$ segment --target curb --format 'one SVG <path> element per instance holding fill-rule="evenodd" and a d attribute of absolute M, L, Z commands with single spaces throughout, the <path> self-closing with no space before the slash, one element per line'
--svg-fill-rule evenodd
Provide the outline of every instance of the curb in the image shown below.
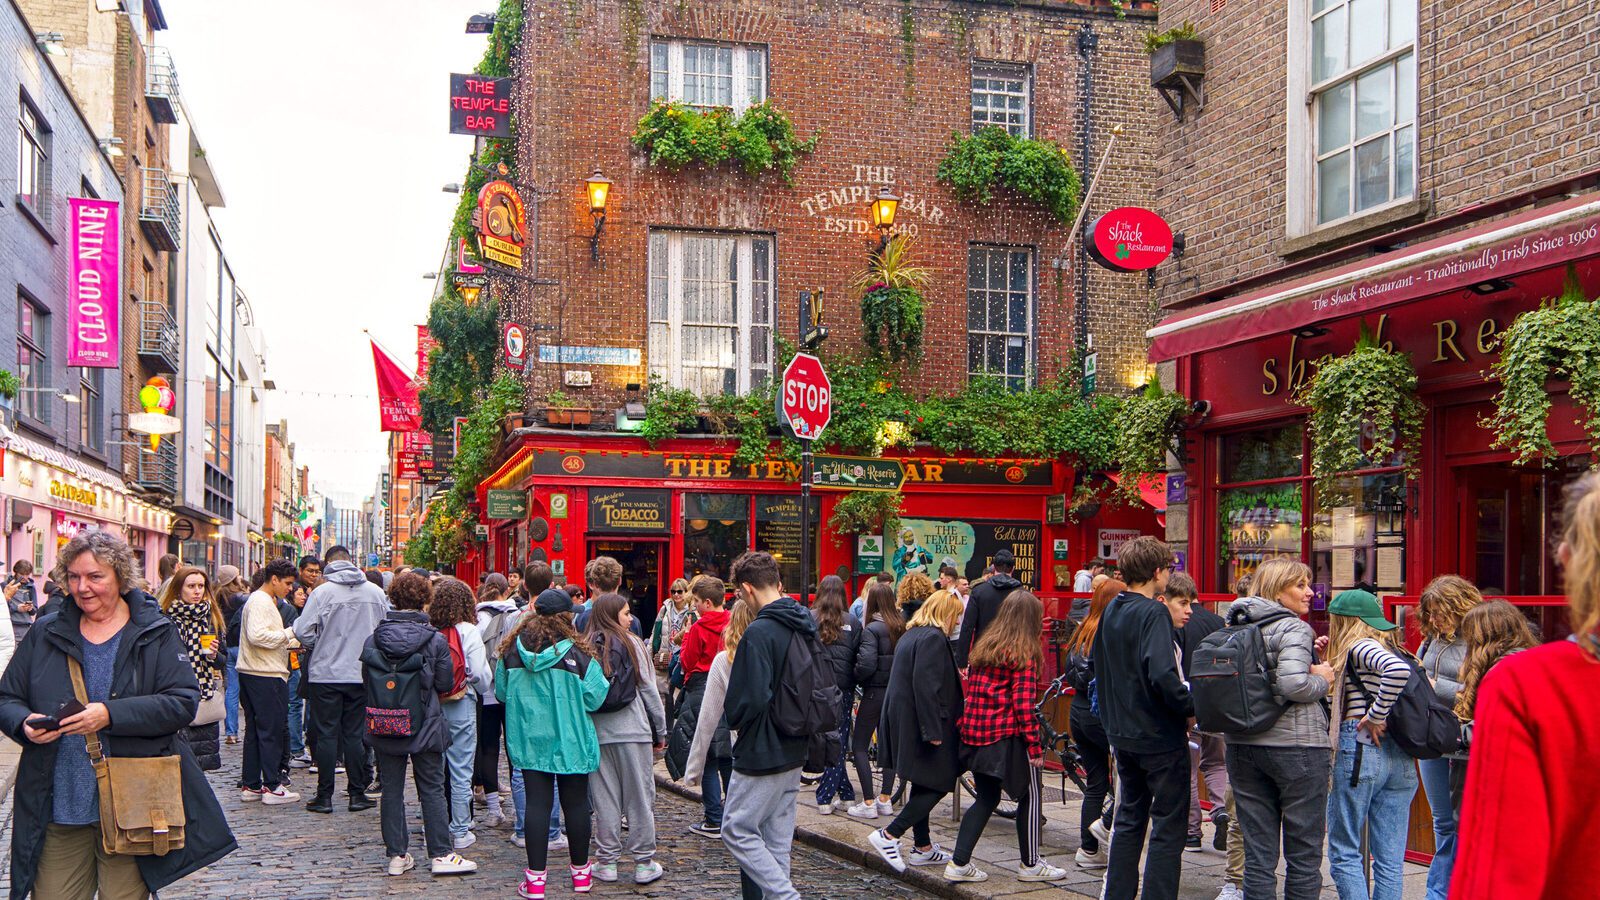
<path fill-rule="evenodd" d="M 798 824 L 795 830 L 796 839 L 810 847 L 874 871 L 894 878 L 929 894 L 948 900 L 983 900 L 991 895 L 945 881 L 942 877 L 914 867 L 908 867 L 905 872 L 897 872 L 870 849 L 842 841 Z M 676 782 L 658 772 L 655 776 L 658 787 L 683 798 L 699 803 L 703 801 L 700 793 Z"/>

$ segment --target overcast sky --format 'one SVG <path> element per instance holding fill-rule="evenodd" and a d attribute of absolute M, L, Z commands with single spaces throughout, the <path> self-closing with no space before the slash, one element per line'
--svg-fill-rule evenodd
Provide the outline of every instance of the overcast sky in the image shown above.
<path fill-rule="evenodd" d="M 309 464 L 314 484 L 344 505 L 371 493 L 385 459 L 385 437 L 378 429 L 373 365 L 363 327 L 371 330 L 409 368 L 414 365 L 415 325 L 424 322 L 433 283 L 420 277 L 438 265 L 457 196 L 441 192 L 441 185 L 462 180 L 472 139 L 448 134 L 448 74 L 469 71 L 483 55 L 487 37 L 463 34 L 469 14 L 493 11 L 493 0 L 278 0 L 269 4 L 236 0 L 161 0 L 171 30 L 156 37 L 173 51 L 182 94 L 226 199 L 226 208 L 215 211 L 224 251 L 264 333 L 266 372 L 280 390 L 267 399 L 268 422 L 286 419 L 299 464 Z M 239 435 L 239 441 L 259 441 L 260 435 Z"/>

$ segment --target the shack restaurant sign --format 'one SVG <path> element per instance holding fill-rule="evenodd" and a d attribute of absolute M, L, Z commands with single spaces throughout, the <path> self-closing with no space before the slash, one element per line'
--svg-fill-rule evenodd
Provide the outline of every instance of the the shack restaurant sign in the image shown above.
<path fill-rule="evenodd" d="M 1087 248 L 1090 256 L 1103 267 L 1119 273 L 1147 270 L 1155 267 L 1171 254 L 1173 246 L 1173 233 L 1167 222 L 1153 211 L 1137 207 L 1121 207 L 1107 212 L 1094 221 L 1091 227 L 1091 239 Z"/>

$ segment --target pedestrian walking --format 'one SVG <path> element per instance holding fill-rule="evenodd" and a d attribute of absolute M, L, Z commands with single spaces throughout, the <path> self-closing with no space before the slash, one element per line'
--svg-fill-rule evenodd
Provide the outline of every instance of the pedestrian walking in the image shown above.
<path fill-rule="evenodd" d="M 887 757 L 880 751 L 879 760 L 883 783 L 875 793 L 871 756 L 871 746 L 874 735 L 880 731 L 880 721 L 896 655 L 896 645 L 905 631 L 905 623 L 898 607 L 896 591 L 889 583 L 875 582 L 868 589 L 862 640 L 858 649 L 854 669 L 854 683 L 860 687 L 862 694 L 851 737 L 851 748 L 861 792 L 861 801 L 847 810 L 849 816 L 870 821 L 893 813 L 891 800 L 896 772 L 886 761 Z"/>
<path fill-rule="evenodd" d="M 1213 848 L 1222 851 L 1227 851 L 1230 817 L 1224 804 L 1228 789 L 1225 739 L 1220 735 L 1192 730 L 1190 734 L 1191 751 L 1190 768 L 1191 792 L 1186 852 L 1197 852 L 1202 849 L 1204 812 L 1199 794 L 1200 785 L 1203 780 L 1211 805 L 1211 821 L 1214 829 Z M 1205 637 L 1224 627 L 1225 621 L 1199 601 L 1198 589 L 1193 579 L 1185 573 L 1175 571 L 1169 579 L 1163 596 L 1170 605 L 1177 599 L 1182 598 L 1189 617 L 1178 628 L 1182 654 L 1180 665 L 1185 682 L 1190 682 L 1193 653 Z"/>
<path fill-rule="evenodd" d="M 160 580 L 154 596 L 159 596 L 165 593 L 167 587 L 178 567 L 182 564 L 179 555 L 168 553 L 163 555 L 158 559 L 157 568 L 157 573 Z"/>
<path fill-rule="evenodd" d="M 212 602 L 223 611 L 226 625 L 225 651 L 226 655 L 226 683 L 224 729 L 225 744 L 237 744 L 239 731 L 239 685 L 237 673 L 242 612 L 250 592 L 248 582 L 241 576 L 238 567 L 224 565 L 219 568 L 219 575 Z"/>
<path fill-rule="evenodd" d="M 494 680 L 496 694 L 505 711 L 507 750 L 512 765 L 522 770 L 527 793 L 527 820 L 532 823 L 547 822 L 554 804 L 557 784 L 570 842 L 570 874 L 573 891 L 585 893 L 592 888 L 592 868 L 588 856 L 591 833 L 590 776 L 598 767 L 600 754 L 596 730 L 590 714 L 599 709 L 609 690 L 609 683 L 592 644 L 574 630 L 571 597 L 558 589 L 547 589 L 534 598 L 531 614 L 523 615 L 501 649 Z M 528 900 L 543 900 L 547 881 L 548 843 L 530 836 L 526 842 L 527 866 L 519 893 Z"/>
<path fill-rule="evenodd" d="M 1441 575 L 1427 584 L 1419 599 L 1418 614 L 1424 637 L 1418 656 L 1438 698 L 1453 709 L 1461 686 L 1461 674 L 1467 651 L 1466 641 L 1460 634 L 1461 622 L 1470 610 L 1483 602 L 1482 595 L 1472 583 L 1457 575 Z M 1452 759 L 1442 758 L 1417 761 L 1419 775 L 1432 815 L 1434 838 L 1434 856 L 1429 866 L 1426 900 L 1447 900 L 1452 869 L 1457 826 L 1457 810 L 1452 800 L 1451 781 Z"/>
<path fill-rule="evenodd" d="M 496 691 L 479 697 L 475 711 L 478 738 L 472 780 L 474 799 L 485 807 L 485 822 L 488 827 L 499 827 L 504 821 L 499 782 L 500 758 L 506 711 L 496 698 Z M 519 610 L 514 600 L 506 595 L 509 586 L 504 577 L 496 573 L 490 573 L 478 590 L 476 608 L 478 626 L 486 649 L 505 646 L 509 635 L 519 620 Z"/>
<path fill-rule="evenodd" d="M 1064 672 L 1074 693 L 1069 709 L 1069 727 L 1084 767 L 1086 784 L 1080 808 L 1080 846 L 1075 855 L 1075 865 L 1085 869 L 1106 869 L 1114 807 L 1106 803 L 1110 791 L 1111 749 L 1102 721 L 1094 708 L 1095 671 L 1093 657 L 1093 641 L 1107 607 L 1127 586 L 1122 582 L 1107 578 L 1095 589 L 1083 621 L 1073 633 L 1064 649 Z"/>
<path fill-rule="evenodd" d="M 210 582 L 203 568 L 180 567 L 169 582 L 167 591 L 159 600 L 162 611 L 173 621 L 200 691 L 200 703 L 194 718 L 182 732 L 203 772 L 221 768 L 221 750 L 220 723 L 224 715 L 226 658 L 220 645 L 226 626 L 221 610 L 214 602 Z"/>
<path fill-rule="evenodd" d="M 993 574 L 972 586 L 967 601 L 956 650 L 958 664 L 964 669 L 968 666 L 968 657 L 972 646 L 987 625 L 996 615 L 1005 598 L 1024 585 L 1012 575 L 1015 567 L 1015 557 L 1010 549 L 999 549 L 992 559 Z"/>
<path fill-rule="evenodd" d="M 1129 587 L 1108 605 L 1093 641 L 1097 694 L 1103 721 L 1116 759 L 1119 793 L 1105 883 L 1105 900 L 1131 900 L 1140 893 L 1139 860 L 1144 851 L 1146 826 L 1150 829 L 1149 850 L 1145 863 L 1142 896 L 1148 900 L 1176 900 L 1187 824 L 1189 788 L 1187 722 L 1194 715 L 1193 702 L 1178 665 L 1171 612 L 1155 599 L 1164 590 L 1175 559 L 1169 546 L 1153 537 L 1143 536 L 1123 544 L 1116 559 Z"/>
<path fill-rule="evenodd" d="M 35 620 L 38 610 L 38 592 L 33 580 L 34 568 L 29 560 L 17 560 L 12 565 L 11 576 L 4 585 L 5 595 L 10 617 L 14 645 L 20 642 Z"/>
<path fill-rule="evenodd" d="M 599 745 L 599 766 L 589 785 L 594 810 L 596 854 L 594 878 L 608 882 L 618 881 L 618 864 L 624 841 L 634 862 L 634 884 L 649 884 L 661 878 L 664 870 L 656 860 L 655 791 L 652 749 L 665 746 L 666 714 L 654 685 L 652 659 L 643 641 L 629 631 L 632 617 L 627 598 L 610 592 L 594 598 L 587 635 L 611 684 L 605 701 L 592 716 Z M 624 817 L 629 825 L 625 836 L 622 829 Z"/>
<path fill-rule="evenodd" d="M 108 900 L 141 899 L 226 856 L 238 847 L 214 793 L 179 734 L 192 719 L 199 704 L 199 690 L 175 625 L 143 590 L 132 549 L 120 538 L 100 529 L 80 532 L 58 551 L 55 578 L 69 585 L 72 595 L 59 612 L 40 617 L 18 646 L 13 662 L 0 679 L 0 728 L 22 746 L 13 792 L 10 896 L 46 899 L 99 896 Z M 117 855 L 104 852 L 96 763 L 101 757 L 177 757 L 180 771 L 181 802 L 186 834 L 184 845 L 161 855 Z M 69 715 L 63 712 L 74 701 L 80 710 Z"/>
<path fill-rule="evenodd" d="M 895 870 L 904 871 L 906 865 L 929 866 L 944 863 L 946 876 L 952 873 L 950 853 L 931 841 L 928 816 L 941 799 L 954 790 L 961 771 L 959 722 L 963 709 L 963 692 L 950 641 L 961 620 L 961 603 L 952 591 L 939 591 L 924 602 L 903 637 L 897 643 L 883 720 L 880 727 L 880 751 L 887 769 L 903 772 L 910 785 L 908 800 L 889 825 L 869 835 L 869 843 Z M 907 831 L 912 832 L 912 853 L 903 855 L 899 843 Z"/>
<path fill-rule="evenodd" d="M 262 582 L 247 600 L 242 612 L 239 666 L 241 707 L 245 718 L 241 799 L 246 802 L 260 800 L 269 806 L 297 802 L 301 796 L 284 785 L 282 760 L 286 751 L 289 663 L 290 649 L 298 644 L 294 631 L 285 626 L 277 605 L 292 588 L 295 572 L 288 560 L 271 560 L 257 573 Z"/>
<path fill-rule="evenodd" d="M 380 819 L 389 876 L 401 876 L 416 865 L 408 850 L 409 832 L 404 798 L 406 769 L 409 762 L 423 819 L 424 842 L 433 876 L 476 872 L 477 864 L 463 858 L 451 848 L 444 754 L 451 740 L 439 696 L 452 690 L 455 672 L 447 639 L 431 625 L 425 610 L 433 594 L 427 580 L 412 574 L 396 579 L 388 593 L 392 607 L 364 643 L 360 657 L 366 714 L 365 739 L 375 752 L 382 789 Z M 330 577 L 338 573 L 330 564 Z"/>
<path fill-rule="evenodd" d="M 445 578 L 434 588 L 427 609 L 430 625 L 444 635 L 454 665 L 457 658 L 466 671 L 459 690 L 441 693 L 440 704 L 448 736 L 444 753 L 449 795 L 449 829 L 452 846 L 457 851 L 470 847 L 477 841 L 473 831 L 471 780 L 477 744 L 476 719 L 477 698 L 493 691 L 492 673 L 476 622 L 475 598 L 466 584 L 454 578 Z"/>
<path fill-rule="evenodd" d="M 1329 603 L 1330 625 L 1328 656 L 1337 676 L 1334 697 L 1337 726 L 1333 777 L 1328 802 L 1328 854 L 1330 873 L 1341 900 L 1400 900 L 1410 806 L 1419 782 L 1414 761 L 1392 740 L 1384 740 L 1388 716 L 1412 672 L 1398 643 L 1398 626 L 1384 618 L 1378 598 L 1363 590 L 1346 590 Z M 1371 886 L 1364 863 L 1371 857 Z"/>
<path fill-rule="evenodd" d="M 787 668 L 792 638 L 815 640 L 816 627 L 808 611 L 795 600 L 783 594 L 777 561 L 767 552 L 748 551 L 736 559 L 729 570 L 743 603 L 754 603 L 759 610 L 731 661 L 725 713 L 731 731 L 737 734 L 733 750 L 733 776 L 729 785 L 721 837 L 750 883 L 759 888 L 765 900 L 799 900 L 790 878 L 790 860 L 801 768 L 807 757 L 809 738 L 780 733 L 771 710 L 782 682 L 796 683 L 803 675 Z M 829 666 L 825 654 L 808 659 L 809 666 Z"/>
<path fill-rule="evenodd" d="M 846 604 L 848 599 L 843 580 L 834 574 L 821 578 L 811 612 L 817 625 L 819 639 L 827 651 L 833 668 L 835 683 L 843 698 L 836 740 L 839 754 L 838 762 L 823 773 L 817 784 L 815 799 L 819 813 L 832 814 L 835 809 L 835 796 L 848 803 L 854 800 L 855 795 L 847 774 L 847 750 L 851 745 L 851 727 L 853 719 L 854 667 L 863 635 L 861 623 L 847 612 Z"/>
<path fill-rule="evenodd" d="M 1024 882 L 1046 882 L 1064 879 L 1068 873 L 1039 856 L 1042 793 L 1039 772 L 1044 760 L 1038 719 L 1033 705 L 1039 693 L 1037 672 L 1043 661 L 1041 641 L 1044 608 L 1036 596 L 1026 590 L 1013 591 L 972 649 L 965 687 L 965 703 L 959 723 L 963 764 L 972 774 L 976 798 L 962 818 L 954 854 L 945 874 L 948 881 L 974 881 L 987 876 L 970 865 L 978 840 L 998 804 L 1002 790 L 1017 801 L 1016 827 L 1021 866 L 1016 878 Z"/>
<path fill-rule="evenodd" d="M 666 760 L 669 773 L 677 777 L 684 775 L 694 754 L 692 747 L 702 733 L 699 729 L 701 707 L 708 689 L 708 676 L 716 654 L 724 647 L 725 630 L 729 624 L 729 612 L 724 609 L 725 587 L 722 579 L 702 574 L 691 583 L 691 591 L 695 599 L 697 617 L 685 634 L 680 654 L 680 664 L 685 680 L 669 742 Z M 716 776 L 704 782 L 702 789 L 703 821 L 690 829 L 705 837 L 719 838 L 724 813 L 723 797 L 732 774 L 732 743 L 719 715 L 715 734 L 706 734 L 708 760 L 699 761 L 702 766 L 715 772 Z"/>
<path fill-rule="evenodd" d="M 704 776 L 708 770 L 725 784 L 731 777 L 731 750 L 733 738 L 728 729 L 724 712 L 729 675 L 733 658 L 745 632 L 759 611 L 755 604 L 735 600 L 722 635 L 725 648 L 717 653 L 708 672 L 683 778 L 687 786 L 705 789 Z M 691 825 L 691 830 L 709 837 L 721 838 L 720 825 L 714 833 L 709 833 Z M 727 756 L 718 756 L 715 748 L 718 743 L 727 744 Z M 716 771 L 712 766 L 725 767 L 724 771 Z"/>

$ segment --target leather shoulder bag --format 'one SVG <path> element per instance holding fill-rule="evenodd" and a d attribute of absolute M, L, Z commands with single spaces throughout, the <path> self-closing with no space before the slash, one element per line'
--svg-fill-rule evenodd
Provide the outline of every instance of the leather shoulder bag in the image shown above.
<path fill-rule="evenodd" d="M 96 775 L 98 790 L 101 842 L 105 853 L 117 855 L 166 855 L 170 850 L 184 848 L 186 819 L 183 800 L 180 755 L 147 757 L 108 757 L 103 754 L 100 731 L 86 735 L 87 752 Z M 87 706 L 89 702 L 80 663 L 69 657 L 68 664 L 74 691 L 79 702 Z"/>

